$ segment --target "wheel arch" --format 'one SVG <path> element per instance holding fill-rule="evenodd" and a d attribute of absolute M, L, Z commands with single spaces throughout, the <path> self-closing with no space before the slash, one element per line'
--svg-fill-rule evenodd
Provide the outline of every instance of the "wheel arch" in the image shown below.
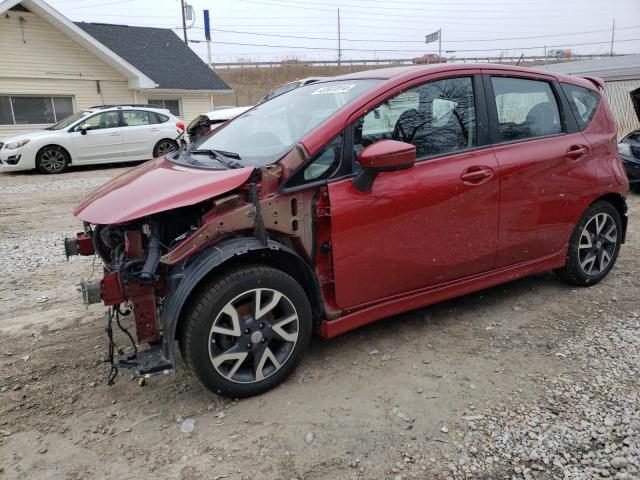
<path fill-rule="evenodd" d="M 176 366 L 175 341 L 179 338 L 180 330 L 189 302 L 198 288 L 215 275 L 222 275 L 225 271 L 245 265 L 254 264 L 267 265 L 287 273 L 299 282 L 309 297 L 312 309 L 314 325 L 318 323 L 322 317 L 322 303 L 317 279 L 311 267 L 292 249 L 276 241 L 269 239 L 266 245 L 254 237 L 238 237 L 221 242 L 202 251 L 172 269 L 168 277 L 168 291 L 164 308 L 161 317 L 163 333 L 162 347 L 165 358 Z"/>
<path fill-rule="evenodd" d="M 622 239 L 621 243 L 624 244 L 626 237 L 628 220 L 627 213 L 627 206 L 626 201 L 624 197 L 618 193 L 611 192 L 603 195 L 595 199 L 589 206 L 590 206 L 599 201 L 606 202 L 612 204 L 616 209 L 620 215 L 621 220 L 623 229 L 622 235 Z"/>
<path fill-rule="evenodd" d="M 63 151 L 64 153 L 67 157 L 69 164 L 73 164 L 72 157 L 72 156 L 70 152 L 67 148 L 62 145 L 58 143 L 48 143 L 38 148 L 35 157 L 37 163 L 39 161 L 39 157 L 42 151 L 47 148 L 50 147 L 55 147 Z"/>

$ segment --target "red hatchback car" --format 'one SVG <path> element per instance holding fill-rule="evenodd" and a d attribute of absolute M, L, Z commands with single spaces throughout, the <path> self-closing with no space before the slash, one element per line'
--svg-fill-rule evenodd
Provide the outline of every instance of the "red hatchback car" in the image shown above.
<path fill-rule="evenodd" d="M 109 308 L 108 323 L 110 358 L 113 368 L 132 368 L 142 377 L 176 370 L 176 342 L 186 363 L 212 392 L 237 398 L 262 393 L 284 380 L 298 364 L 314 331 L 327 339 L 379 319 L 538 272 L 554 270 L 561 278 L 580 286 L 594 285 L 611 271 L 624 238 L 627 224 L 625 196 L 630 188 L 616 148 L 615 125 L 599 79 L 570 77 L 510 66 L 445 64 L 426 67 L 406 67 L 355 73 L 310 84 L 274 98 L 246 112 L 184 152 L 174 152 L 130 170 L 91 194 L 74 212 L 84 223 L 84 231 L 66 242 L 67 254 L 98 254 L 105 266 L 102 280 L 82 285 L 86 303 L 102 301 Z M 138 337 L 128 354 L 117 355 L 111 326 L 121 326 L 120 316 L 131 313 Z M 150 345 L 138 352 L 135 343 Z"/>

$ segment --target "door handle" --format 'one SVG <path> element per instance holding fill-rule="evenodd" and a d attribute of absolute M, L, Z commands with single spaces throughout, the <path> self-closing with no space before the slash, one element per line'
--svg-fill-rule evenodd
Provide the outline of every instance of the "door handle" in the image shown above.
<path fill-rule="evenodd" d="M 117 132 L 113 132 L 109 135 L 114 136 L 118 136 L 121 134 Z"/>
<path fill-rule="evenodd" d="M 159 131 L 159 128 L 151 128 L 151 131 L 155 132 Z"/>
<path fill-rule="evenodd" d="M 486 167 L 471 167 L 461 174 L 460 178 L 463 182 L 468 183 L 477 183 L 493 175 L 493 169 Z"/>
<path fill-rule="evenodd" d="M 566 157 L 575 160 L 580 158 L 587 154 L 588 150 L 587 147 L 583 146 L 572 146 L 566 153 Z"/>

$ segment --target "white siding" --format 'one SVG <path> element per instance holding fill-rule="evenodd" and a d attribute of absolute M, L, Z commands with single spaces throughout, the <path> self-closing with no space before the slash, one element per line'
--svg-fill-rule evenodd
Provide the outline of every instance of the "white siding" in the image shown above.
<path fill-rule="evenodd" d="M 636 129 L 640 128 L 640 122 L 636 113 L 630 96 L 630 92 L 636 89 L 640 88 L 640 79 L 635 80 L 617 81 L 609 81 L 605 82 L 605 95 L 618 125 L 618 136 L 619 138 Z"/>
<path fill-rule="evenodd" d="M 177 93 L 157 91 L 143 91 L 138 93 L 138 102 L 143 103 L 151 99 L 180 99 L 181 103 L 182 119 L 187 124 L 197 116 L 203 113 L 212 111 L 211 104 L 211 93 L 201 93 L 181 92 Z"/>
<path fill-rule="evenodd" d="M 133 102 L 133 92 L 127 88 L 127 79 L 111 67 L 40 18 L 29 12 L 9 11 L 7 16 L 0 17 L 0 56 L 2 63 L 0 70 L 0 94 L 19 95 L 73 95 L 76 111 L 98 104 Z M 36 130 L 48 125 L 0 125 L 0 138 Z M 100 82 L 100 94 L 96 81 Z"/>

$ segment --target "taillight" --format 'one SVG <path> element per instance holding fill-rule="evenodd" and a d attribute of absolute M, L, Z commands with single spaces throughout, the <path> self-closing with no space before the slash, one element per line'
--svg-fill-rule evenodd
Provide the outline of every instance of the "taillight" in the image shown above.
<path fill-rule="evenodd" d="M 185 130 L 185 126 L 183 122 L 179 121 L 176 122 L 176 126 L 179 130 L 183 131 Z"/>

